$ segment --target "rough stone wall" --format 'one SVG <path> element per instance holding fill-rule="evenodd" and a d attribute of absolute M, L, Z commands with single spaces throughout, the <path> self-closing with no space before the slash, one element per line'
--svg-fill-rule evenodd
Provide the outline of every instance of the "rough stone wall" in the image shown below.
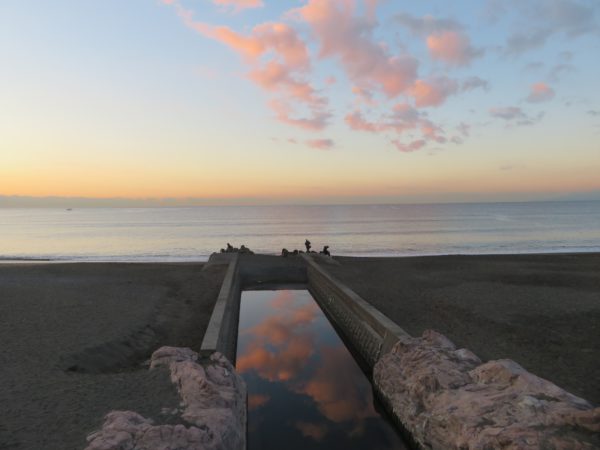
<path fill-rule="evenodd" d="M 168 368 L 171 374 L 171 380 L 176 386 L 182 401 L 181 423 L 165 425 L 157 424 L 132 411 L 113 411 L 106 416 L 102 429 L 88 436 L 88 445 L 86 450 L 114 450 L 118 449 L 137 450 L 243 450 L 246 446 L 246 389 L 245 384 L 225 357 L 218 352 L 211 355 L 207 364 L 200 365 L 198 354 L 187 348 L 163 347 L 154 352 L 151 361 L 151 370 L 158 367 Z"/>
<path fill-rule="evenodd" d="M 390 412 L 407 430 L 421 448 L 434 450 L 499 449 L 600 449 L 600 408 L 594 408 L 586 401 L 570 394 L 552 383 L 528 372 L 512 360 L 497 360 L 483 364 L 476 355 L 465 349 L 456 349 L 452 342 L 440 334 L 428 329 L 421 338 L 401 338 L 389 353 L 385 354 L 374 367 L 373 378 L 376 391 Z"/>

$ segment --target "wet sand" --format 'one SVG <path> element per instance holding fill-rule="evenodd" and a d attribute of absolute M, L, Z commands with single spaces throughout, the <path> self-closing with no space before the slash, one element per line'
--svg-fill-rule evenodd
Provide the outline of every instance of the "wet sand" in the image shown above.
<path fill-rule="evenodd" d="M 149 372 L 143 364 L 157 347 L 164 345 L 188 346 L 198 350 L 227 266 L 204 267 L 198 264 L 0 264 L 0 382 L 0 449 L 75 449 L 84 447 L 86 435 L 101 425 L 103 416 L 112 409 L 131 409 L 151 418 L 159 417 L 168 422 L 169 418 L 162 413 L 162 408 L 175 408 L 179 400 L 166 372 L 161 370 Z"/>
<path fill-rule="evenodd" d="M 431 328 L 448 336 L 457 346 L 469 348 L 484 360 L 511 358 L 532 372 L 597 405 L 600 401 L 600 254 L 550 254 L 544 255 L 446 256 L 399 258 L 335 258 L 341 265 L 326 264 L 326 269 L 414 336 L 418 336 L 426 329 Z"/>

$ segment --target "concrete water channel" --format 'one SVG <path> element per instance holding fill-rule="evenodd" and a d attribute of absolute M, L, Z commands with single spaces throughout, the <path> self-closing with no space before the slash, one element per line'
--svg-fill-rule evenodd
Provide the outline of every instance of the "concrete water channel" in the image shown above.
<path fill-rule="evenodd" d="M 247 447 L 251 449 L 284 448 L 288 449 L 325 448 L 404 449 L 409 448 L 377 402 L 369 376 L 371 370 L 381 354 L 389 349 L 405 332 L 349 289 L 332 278 L 309 256 L 284 258 L 261 255 L 216 255 L 214 262 L 227 262 L 229 266 L 202 345 L 202 350 L 206 355 L 218 350 L 235 364 L 237 370 L 246 381 L 248 389 L 248 424 Z"/>
<path fill-rule="evenodd" d="M 350 449 L 403 449 L 407 448 L 392 424 L 383 417 L 374 399 L 371 383 L 308 290 L 275 290 L 243 291 L 241 298 L 236 368 L 246 383 L 248 391 L 248 408 L 247 443 L 248 449 Z"/>

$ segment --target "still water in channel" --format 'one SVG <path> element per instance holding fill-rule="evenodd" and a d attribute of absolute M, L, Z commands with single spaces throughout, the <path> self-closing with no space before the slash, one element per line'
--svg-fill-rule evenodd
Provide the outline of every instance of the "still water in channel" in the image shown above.
<path fill-rule="evenodd" d="M 400 437 L 390 423 L 382 417 L 376 409 L 370 383 L 308 291 L 279 290 L 275 291 L 246 291 L 242 294 L 236 367 L 246 382 L 248 389 L 248 449 L 407 449 Z"/>

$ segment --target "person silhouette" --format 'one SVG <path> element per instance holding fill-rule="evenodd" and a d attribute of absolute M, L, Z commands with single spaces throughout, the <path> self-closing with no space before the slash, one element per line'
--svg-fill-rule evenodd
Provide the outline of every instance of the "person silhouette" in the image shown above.
<path fill-rule="evenodd" d="M 307 238 L 305 242 L 306 252 L 308 253 L 310 252 L 311 244 L 311 243 Z"/>

